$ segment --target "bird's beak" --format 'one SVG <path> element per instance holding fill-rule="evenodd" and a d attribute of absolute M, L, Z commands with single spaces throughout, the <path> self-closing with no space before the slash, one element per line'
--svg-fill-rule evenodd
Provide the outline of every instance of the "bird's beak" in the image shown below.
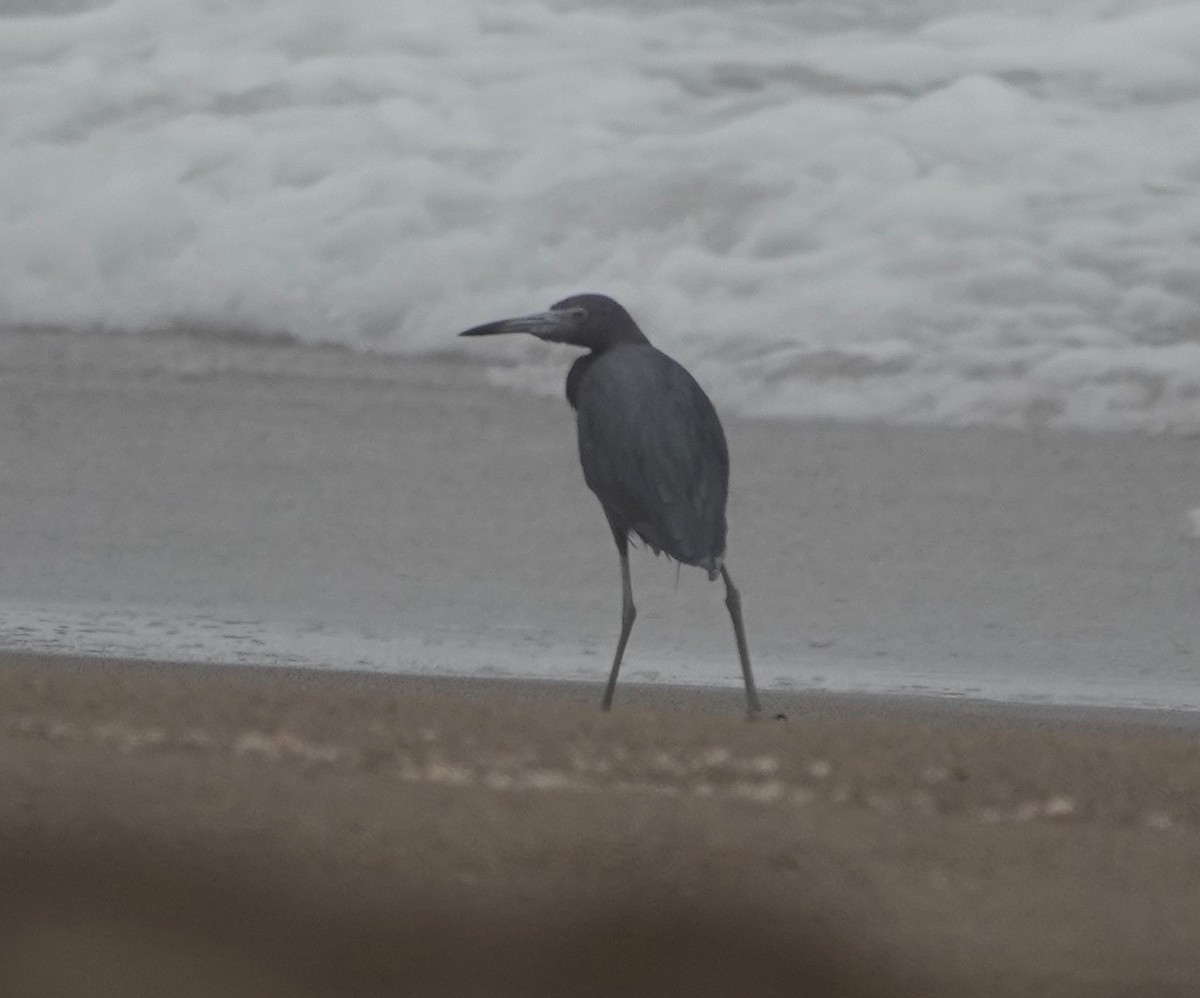
<path fill-rule="evenodd" d="M 512 333 L 529 333 L 543 340 L 553 342 L 570 342 L 579 326 L 584 315 L 583 309 L 550 309 L 548 311 L 496 321 L 473 327 L 459 334 L 463 336 L 483 336 Z"/>

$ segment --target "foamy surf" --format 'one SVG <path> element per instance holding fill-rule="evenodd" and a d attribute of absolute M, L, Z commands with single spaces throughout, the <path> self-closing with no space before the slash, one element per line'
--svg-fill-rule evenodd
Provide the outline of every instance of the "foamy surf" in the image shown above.
<path fill-rule="evenodd" d="M 1200 169 L 1200 3 L 1036 3 L 913 8 L 900 18 L 884 5 L 835 16 L 817 7 L 637 8 L 448 0 L 220 3 L 191 0 L 55 4 L 30 0 L 0 22 L 0 324 L 147 330 L 181 326 L 413 354 L 447 349 L 452 333 L 488 316 L 541 307 L 571 291 L 602 290 L 625 301 L 657 343 L 687 363 L 725 409 L 761 415 L 903 422 L 1193 431 L 1200 428 Z M 522 365 L 496 368 L 498 381 L 540 391 L 559 391 L 561 359 L 515 343 Z"/>

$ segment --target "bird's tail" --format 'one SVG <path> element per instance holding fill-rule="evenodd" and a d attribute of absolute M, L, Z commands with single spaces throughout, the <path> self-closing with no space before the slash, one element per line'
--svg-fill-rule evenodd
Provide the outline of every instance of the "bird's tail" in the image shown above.
<path fill-rule="evenodd" d="M 724 554 L 708 558 L 698 563 L 698 566 L 706 570 L 710 581 L 716 580 L 719 576 L 724 563 Z"/>

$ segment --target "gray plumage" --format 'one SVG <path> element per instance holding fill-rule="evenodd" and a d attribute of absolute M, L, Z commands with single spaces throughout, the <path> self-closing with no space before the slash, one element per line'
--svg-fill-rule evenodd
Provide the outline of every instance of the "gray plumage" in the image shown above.
<path fill-rule="evenodd" d="M 590 351 L 575 361 L 567 375 L 566 396 L 577 415 L 579 454 L 585 480 L 603 507 L 618 548 L 623 582 L 622 628 L 602 707 L 610 707 L 623 654 L 635 617 L 628 561 L 628 537 L 633 533 L 654 550 L 685 564 L 704 568 L 712 579 L 722 575 L 744 677 L 749 713 L 754 717 L 760 709 L 751 671 L 738 592 L 725 568 L 729 458 L 724 432 L 711 401 L 686 369 L 651 344 L 623 307 L 607 296 L 588 294 L 565 299 L 542 313 L 488 323 L 465 331 L 463 337 L 526 331 L 544 340 L 582 347 Z"/>
<path fill-rule="evenodd" d="M 595 356 L 580 382 L 575 401 L 580 459 L 586 483 L 597 495 L 615 531 L 633 532 L 649 546 L 685 564 L 703 567 L 715 579 L 725 556 L 729 463 L 725 436 L 712 404 L 694 379 L 681 365 L 648 344 L 618 346 Z"/>

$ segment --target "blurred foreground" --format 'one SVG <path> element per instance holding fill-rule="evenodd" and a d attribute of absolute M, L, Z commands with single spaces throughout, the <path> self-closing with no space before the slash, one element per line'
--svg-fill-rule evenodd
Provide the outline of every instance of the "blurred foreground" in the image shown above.
<path fill-rule="evenodd" d="M 390 677 L 4 658 L 0 667 L 0 993 L 14 998 L 386 995 L 1195 995 L 1200 982 L 1197 826 L 1200 822 L 1200 771 L 1190 734 L 1092 718 L 1069 723 L 945 706 L 879 711 L 860 701 L 774 700 L 791 720 L 747 725 L 730 690 L 728 716 L 664 709 L 655 691 L 631 687 L 623 709 L 601 716 L 591 687 L 439 683 Z"/>

